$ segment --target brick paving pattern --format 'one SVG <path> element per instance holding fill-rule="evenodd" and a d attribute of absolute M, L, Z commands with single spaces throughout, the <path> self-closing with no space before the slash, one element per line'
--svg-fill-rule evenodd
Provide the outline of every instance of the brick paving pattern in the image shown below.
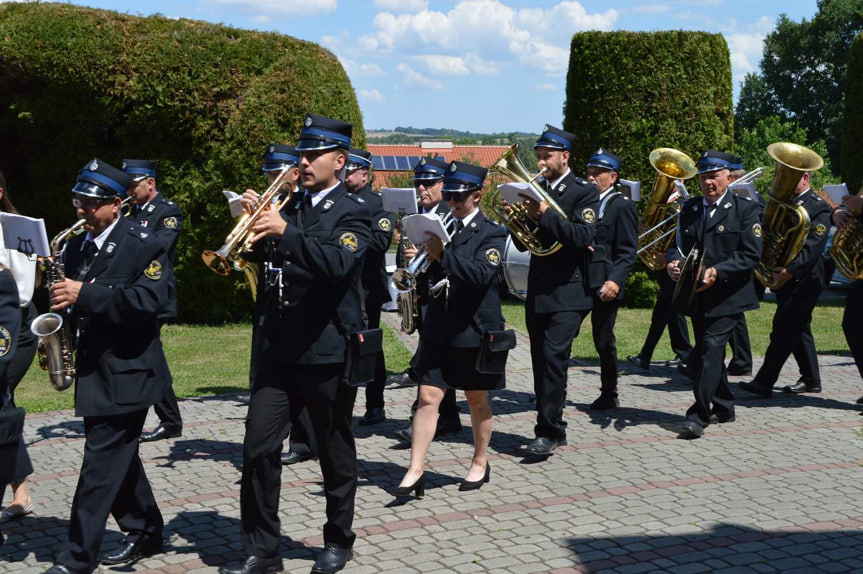
<path fill-rule="evenodd" d="M 404 573 L 624 573 L 863 572 L 863 421 L 854 402 L 863 392 L 863 385 L 850 357 L 820 356 L 825 391 L 819 395 L 790 396 L 777 392 L 772 400 L 742 398 L 737 404 L 737 422 L 709 427 L 701 440 L 688 441 L 676 438 L 692 396 L 689 383 L 673 369 L 655 365 L 648 371 L 626 368 L 620 380 L 621 409 L 594 414 L 585 409 L 598 394 L 598 367 L 572 362 L 566 413 L 569 444 L 544 462 L 524 457 L 523 446 L 533 437 L 534 409 L 528 398 L 532 388 L 527 341 L 523 334 L 510 358 L 507 390 L 493 393 L 494 431 L 490 448 L 491 482 L 478 491 L 457 491 L 472 454 L 468 409 L 461 395 L 463 432 L 434 443 L 430 449 L 425 498 L 398 504 L 387 492 L 402 476 L 410 455 L 392 435 L 407 418 L 415 389 L 386 389 L 388 422 L 372 427 L 356 427 L 359 461 L 355 558 L 343 572 L 351 574 Z M 129 567 L 101 568 L 101 572 L 214 573 L 222 563 L 241 558 L 238 496 L 246 395 L 240 394 L 181 400 L 185 426 L 182 438 L 142 445 L 142 458 L 165 519 L 166 552 Z M 32 574 L 46 570 L 64 539 L 83 446 L 82 421 L 66 411 L 28 416 L 26 434 L 36 473 L 29 479 L 36 513 L 3 528 L 8 540 L 0 551 L 0 573 Z M 308 572 L 321 545 L 324 505 L 318 463 L 309 462 L 284 468 L 280 510 L 286 572 Z M 102 550 L 113 548 L 123 537 L 111 519 Z M 779 387 L 797 380 L 793 359 L 783 372 Z M 364 400 L 360 390 L 355 415 L 362 416 Z M 383 319 L 397 326 L 397 318 L 391 313 Z M 156 425 L 152 412 L 145 428 Z"/>

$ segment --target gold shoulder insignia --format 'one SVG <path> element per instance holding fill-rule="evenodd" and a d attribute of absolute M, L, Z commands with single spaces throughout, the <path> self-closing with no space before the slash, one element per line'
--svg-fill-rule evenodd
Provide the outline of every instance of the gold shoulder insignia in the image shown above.
<path fill-rule="evenodd" d="M 488 262 L 492 265 L 497 266 L 500 264 L 501 258 L 499 250 L 495 248 L 491 248 L 485 251 L 485 255 Z"/>
<path fill-rule="evenodd" d="M 10 352 L 12 345 L 12 341 L 10 331 L 4 327 L 0 325 L 0 357 L 4 357 Z"/>
<path fill-rule="evenodd" d="M 587 208 L 582 211 L 582 218 L 585 222 L 590 223 L 594 223 L 596 218 L 594 210 L 591 208 Z"/>
<path fill-rule="evenodd" d="M 822 224 L 818 224 L 815 228 L 815 234 L 819 237 L 820 237 L 824 236 L 827 231 L 827 230 L 826 226 Z"/>
<path fill-rule="evenodd" d="M 176 229 L 177 227 L 177 218 L 172 216 L 165 219 L 164 222 L 165 227 L 171 229 Z"/>
<path fill-rule="evenodd" d="M 156 281 L 160 280 L 162 276 L 162 267 L 161 263 L 157 260 L 153 260 L 148 266 L 146 270 L 144 271 L 144 275 L 149 279 Z"/>
<path fill-rule="evenodd" d="M 754 236 L 760 238 L 762 235 L 762 227 L 760 223 L 757 223 L 753 224 L 752 229 Z"/>
<path fill-rule="evenodd" d="M 347 232 L 342 234 L 339 238 L 339 243 L 346 248 L 352 253 L 357 252 L 358 248 L 358 240 L 355 234 L 351 232 Z"/>
<path fill-rule="evenodd" d="M 392 227 L 391 223 L 389 219 L 385 217 L 382 217 L 378 222 L 379 228 L 382 230 L 386 231 L 390 231 Z"/>

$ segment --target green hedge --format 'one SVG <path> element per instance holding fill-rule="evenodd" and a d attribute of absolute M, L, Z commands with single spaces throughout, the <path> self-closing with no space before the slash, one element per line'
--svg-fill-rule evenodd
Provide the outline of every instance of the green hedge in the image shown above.
<path fill-rule="evenodd" d="M 353 88 L 336 57 L 320 46 L 278 34 L 247 31 L 191 20 L 174 20 L 158 16 L 143 18 L 113 12 L 58 4 L 0 4 L 0 168 L 5 172 L 17 207 L 26 214 L 45 218 L 50 234 L 70 225 L 75 218 L 70 192 L 78 169 L 95 155 L 118 167 L 125 156 L 157 160 L 159 189 L 182 206 L 186 219 L 180 241 L 177 271 L 182 321 L 215 323 L 247 318 L 251 300 L 239 272 L 226 279 L 206 270 L 199 256 L 203 249 L 218 249 L 232 225 L 222 189 L 264 188 L 267 182 L 259 171 L 265 145 L 271 141 L 294 142 L 306 112 L 318 113 L 354 123 L 354 145 L 365 146 L 362 119 Z"/>
<path fill-rule="evenodd" d="M 657 174 L 648 162 L 649 151 L 662 146 L 680 150 L 696 160 L 703 149 L 731 150 L 733 145 L 733 117 L 731 68 L 728 48 L 723 35 L 700 32 L 665 31 L 652 33 L 634 32 L 588 32 L 576 34 L 572 38 L 564 114 L 564 129 L 578 135 L 572 156 L 571 165 L 576 174 L 584 174 L 586 161 L 599 146 L 610 149 L 622 159 L 621 178 L 642 181 L 642 196 L 648 195 Z M 640 306 L 653 303 L 653 287 L 639 262 L 627 283 L 629 304 Z M 686 183 L 691 192 L 698 192 L 698 182 L 693 178 Z"/>
<path fill-rule="evenodd" d="M 842 180 L 847 183 L 850 193 L 857 193 L 863 185 L 863 161 L 861 161 L 861 150 L 863 150 L 863 34 L 856 36 L 849 53 L 848 65 L 843 131 L 843 136 L 841 156 Z"/>

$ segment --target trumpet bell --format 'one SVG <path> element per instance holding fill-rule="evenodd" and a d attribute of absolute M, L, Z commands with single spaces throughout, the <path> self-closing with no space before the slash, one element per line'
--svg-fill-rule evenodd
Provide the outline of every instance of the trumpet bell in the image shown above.
<path fill-rule="evenodd" d="M 406 268 L 399 268 L 393 273 L 392 280 L 397 290 L 401 293 L 406 293 L 416 288 L 416 275 Z"/>
<path fill-rule="evenodd" d="M 202 252 L 202 260 L 208 267 L 216 273 L 223 276 L 228 276 L 233 268 L 233 267 L 226 257 L 223 256 L 212 250 L 206 250 Z"/>

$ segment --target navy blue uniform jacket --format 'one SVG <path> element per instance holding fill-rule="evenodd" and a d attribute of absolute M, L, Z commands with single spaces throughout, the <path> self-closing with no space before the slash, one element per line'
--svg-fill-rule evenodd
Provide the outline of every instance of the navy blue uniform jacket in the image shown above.
<path fill-rule="evenodd" d="M 752 271 L 760 260 L 762 247 L 760 209 L 750 198 L 727 192 L 720 202 L 712 218 L 705 220 L 705 215 L 702 196 L 693 197 L 685 202 L 679 215 L 677 233 L 677 246 L 673 245 L 666 254 L 669 262 L 683 259 L 695 245 L 704 246 L 704 269 L 715 267 L 718 277 L 712 287 L 696 295 L 699 307 L 706 317 L 719 317 L 739 313 L 758 308 L 759 304 L 753 285 L 754 277 Z"/>
<path fill-rule="evenodd" d="M 638 238 L 638 217 L 635 203 L 621 193 L 615 192 L 607 197 L 604 212 L 596 225 L 596 230 L 594 242 L 596 246 L 600 247 L 605 264 L 605 279 L 612 281 L 619 286 L 617 300 L 622 301 L 624 297 L 624 290 L 625 282 L 637 258 Z M 598 299 L 598 288 L 595 293 Z"/>
<path fill-rule="evenodd" d="M 810 229 L 802 249 L 798 254 L 786 267 L 787 271 L 793 275 L 793 279 L 781 287 L 781 289 L 793 288 L 809 277 L 819 285 L 823 285 L 825 269 L 823 254 L 829 235 L 828 231 L 831 225 L 831 210 L 828 204 L 810 189 L 799 196 L 792 199 L 793 205 L 802 205 L 809 215 L 810 221 Z"/>
<path fill-rule="evenodd" d="M 166 382 L 170 380 L 168 369 L 159 339 L 159 313 L 169 298 L 169 287 L 165 272 L 168 262 L 164 246 L 151 232 L 121 216 L 86 274 L 77 301 L 71 311 L 70 329 L 78 334 L 76 359 L 77 377 L 75 396 L 77 416 L 107 416 L 142 410 L 162 399 Z M 76 279 L 84 258 L 82 248 L 86 236 L 82 235 L 67 243 L 64 260 L 67 278 Z"/>
<path fill-rule="evenodd" d="M 130 218 L 137 223 L 146 228 L 163 244 L 167 252 L 170 265 L 166 272 L 170 290 L 170 300 L 165 310 L 160 313 L 160 318 L 175 318 L 178 312 L 177 301 L 177 289 L 173 268 L 177 260 L 176 249 L 183 222 L 183 216 L 182 212 L 177 204 L 166 198 L 158 191 L 156 197 L 140 211 Z"/>
<path fill-rule="evenodd" d="M 394 214 L 384 211 L 380 193 L 373 191 L 370 186 L 367 186 L 356 195 L 363 199 L 371 215 L 371 234 L 369 246 L 366 252 L 361 280 L 365 300 L 368 305 L 375 305 L 379 306 L 390 300 L 390 296 L 385 265 L 385 257 L 392 240 L 395 218 Z"/>

